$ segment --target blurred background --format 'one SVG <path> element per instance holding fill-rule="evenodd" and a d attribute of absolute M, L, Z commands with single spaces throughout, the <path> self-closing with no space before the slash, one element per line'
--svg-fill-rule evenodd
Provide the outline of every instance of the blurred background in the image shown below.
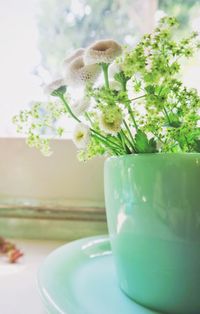
<path fill-rule="evenodd" d="M 104 38 L 113 38 L 124 44 L 134 46 L 143 34 L 151 31 L 156 21 L 166 14 L 176 16 L 180 23 L 180 27 L 175 34 L 180 37 L 188 33 L 192 30 L 200 31 L 200 0 L 194 0 L 100 0 L 17 0 L 0 0 L 0 19 L 1 23 L 0 34 L 1 47 L 0 52 L 0 79 L 1 83 L 0 90 L 0 137 L 13 137 L 18 136 L 12 123 L 12 116 L 22 109 L 26 108 L 31 101 L 43 99 L 42 87 L 47 83 L 59 75 L 64 58 L 72 51 L 77 48 L 86 46 L 97 39 Z M 200 78 L 197 68 L 200 63 L 198 55 L 185 66 L 183 76 L 186 84 L 200 89 Z M 69 135 L 72 121 L 70 121 L 66 130 Z"/>

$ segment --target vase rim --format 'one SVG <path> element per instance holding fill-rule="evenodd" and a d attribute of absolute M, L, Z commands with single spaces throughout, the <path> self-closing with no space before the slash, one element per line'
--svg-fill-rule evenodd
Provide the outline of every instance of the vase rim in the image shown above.
<path fill-rule="evenodd" d="M 106 159 L 106 161 L 117 160 L 115 161 L 120 160 L 129 159 L 134 157 L 135 158 L 150 158 L 150 157 L 154 158 L 158 157 L 159 158 L 171 157 L 175 157 L 175 158 L 179 157 L 194 158 L 200 158 L 200 153 L 196 152 L 187 153 L 185 152 L 179 152 L 175 153 L 169 152 L 165 152 L 167 153 L 143 153 L 131 154 L 127 154 L 119 156 L 111 156 Z"/>

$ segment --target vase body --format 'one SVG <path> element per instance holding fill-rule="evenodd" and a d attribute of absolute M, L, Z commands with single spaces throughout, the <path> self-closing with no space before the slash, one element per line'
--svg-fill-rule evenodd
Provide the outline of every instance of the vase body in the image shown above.
<path fill-rule="evenodd" d="M 200 314 L 200 308 L 200 154 L 147 154 L 131 155 L 109 158 L 105 163 L 105 192 L 107 219 L 113 254 L 120 286 L 126 294 L 137 302 L 145 306 L 165 313 L 182 314 Z"/>

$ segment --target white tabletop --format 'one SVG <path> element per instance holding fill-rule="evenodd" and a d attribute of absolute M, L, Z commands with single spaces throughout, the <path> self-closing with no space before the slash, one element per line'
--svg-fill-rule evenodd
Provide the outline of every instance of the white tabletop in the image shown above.
<path fill-rule="evenodd" d="M 18 264 L 7 264 L 3 257 L 0 257 L 0 314 L 44 314 L 46 313 L 41 302 L 39 295 L 38 296 L 36 277 L 38 268 L 46 256 L 53 250 L 64 243 L 59 242 L 45 241 L 21 240 L 12 240 L 12 242 L 16 243 L 19 248 L 23 251 L 25 255 Z"/>

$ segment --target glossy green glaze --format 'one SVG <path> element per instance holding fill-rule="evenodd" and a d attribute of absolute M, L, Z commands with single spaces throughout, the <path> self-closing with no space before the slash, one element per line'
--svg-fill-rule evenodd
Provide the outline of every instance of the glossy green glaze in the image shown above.
<path fill-rule="evenodd" d="M 138 302 L 150 308 L 157 309 L 165 313 L 186 314 L 200 314 L 200 154 L 172 154 L 148 154 L 130 155 L 119 157 L 112 157 L 105 162 L 105 193 L 108 225 L 111 240 L 112 250 L 115 260 L 120 286 L 125 293 Z"/>
<path fill-rule="evenodd" d="M 110 244 L 108 237 L 103 236 L 95 237 L 78 240 L 61 247 L 48 256 L 41 268 L 38 275 L 38 281 L 40 293 L 46 309 L 49 314 L 154 314 L 158 313 L 145 308 L 134 302 L 123 294 L 119 288 L 117 282 L 116 274 L 111 251 Z"/>

